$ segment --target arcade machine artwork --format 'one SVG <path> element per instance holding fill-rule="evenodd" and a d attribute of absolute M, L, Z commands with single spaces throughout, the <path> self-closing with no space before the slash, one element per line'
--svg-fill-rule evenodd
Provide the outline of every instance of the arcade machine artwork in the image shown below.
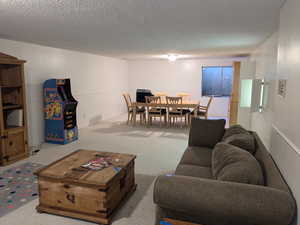
<path fill-rule="evenodd" d="M 44 82 L 44 103 L 45 125 L 45 141 L 48 142 L 58 144 L 65 144 L 69 143 L 78 139 L 78 131 L 76 117 L 76 110 L 78 102 L 73 98 L 71 91 L 70 79 L 51 79 Z"/>

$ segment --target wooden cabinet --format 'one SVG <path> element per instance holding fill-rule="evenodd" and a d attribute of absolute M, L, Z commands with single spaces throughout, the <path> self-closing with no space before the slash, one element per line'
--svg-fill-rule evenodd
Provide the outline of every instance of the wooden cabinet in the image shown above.
<path fill-rule="evenodd" d="M 7 165 L 24 158 L 28 156 L 27 124 L 26 115 L 26 99 L 25 95 L 24 72 L 24 65 L 25 61 L 20 60 L 15 57 L 0 53 L 0 165 L 3 166 Z"/>

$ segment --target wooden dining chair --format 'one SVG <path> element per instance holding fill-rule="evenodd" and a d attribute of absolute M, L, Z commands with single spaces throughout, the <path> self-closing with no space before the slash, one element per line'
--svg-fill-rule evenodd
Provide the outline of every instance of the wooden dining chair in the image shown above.
<path fill-rule="evenodd" d="M 161 97 L 161 101 L 164 102 L 166 101 L 166 96 L 167 96 L 169 95 L 165 92 L 157 92 L 153 95 L 156 96 L 157 96 Z"/>
<path fill-rule="evenodd" d="M 211 96 L 208 101 L 206 106 L 200 105 L 195 109 L 196 110 L 196 114 L 194 110 L 193 112 L 189 115 L 192 115 L 189 117 L 204 117 L 206 119 L 208 118 L 208 114 L 209 108 L 212 102 L 213 98 L 213 96 Z M 191 119 L 190 120 L 191 122 Z"/>
<path fill-rule="evenodd" d="M 147 96 L 145 97 L 146 101 L 146 106 L 148 114 L 148 125 L 152 125 L 152 121 L 154 117 L 155 120 L 157 117 L 160 118 L 160 127 L 161 125 L 162 119 L 163 117 L 165 124 L 167 120 L 166 114 L 167 116 L 166 110 L 165 108 L 160 106 L 161 102 L 161 97 L 159 96 Z M 157 107 L 156 105 L 157 103 Z"/>
<path fill-rule="evenodd" d="M 134 107 L 133 107 L 130 95 L 131 94 L 125 93 L 124 92 L 123 96 L 126 103 L 128 115 L 127 122 L 128 125 L 130 123 L 128 122 L 133 122 L 134 118 Z M 140 115 L 140 123 L 146 123 L 146 112 L 145 108 L 138 108 L 137 106 L 136 111 L 136 115 Z"/>
<path fill-rule="evenodd" d="M 177 97 L 182 97 L 183 100 L 190 100 L 191 94 L 190 93 L 180 92 L 181 93 L 177 93 Z"/>
<path fill-rule="evenodd" d="M 169 125 L 171 125 L 173 119 L 173 123 L 174 125 L 176 121 L 177 123 L 177 118 L 180 118 L 182 125 L 182 120 L 184 117 L 185 125 L 187 125 L 187 120 L 189 119 L 188 115 L 190 112 L 189 110 L 182 107 L 183 99 L 182 97 L 168 97 L 170 96 L 166 97 L 167 105 L 168 119 Z"/>

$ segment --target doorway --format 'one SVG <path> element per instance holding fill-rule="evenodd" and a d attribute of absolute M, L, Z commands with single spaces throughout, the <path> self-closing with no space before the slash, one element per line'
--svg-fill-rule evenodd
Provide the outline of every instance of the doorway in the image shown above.
<path fill-rule="evenodd" d="M 206 103 L 210 97 L 213 97 L 213 101 L 210 107 L 209 112 L 209 118 L 215 119 L 222 118 L 226 119 L 228 125 L 229 119 L 229 112 L 230 98 L 232 93 L 233 81 L 233 66 L 203 66 L 202 69 L 202 97 L 202 101 L 201 105 Z"/>

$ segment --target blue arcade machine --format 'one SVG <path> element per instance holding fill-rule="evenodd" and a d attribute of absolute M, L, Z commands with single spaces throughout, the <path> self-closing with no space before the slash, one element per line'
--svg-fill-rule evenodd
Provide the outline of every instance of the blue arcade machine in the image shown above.
<path fill-rule="evenodd" d="M 66 144 L 74 141 L 78 139 L 78 132 L 76 116 L 76 110 L 78 103 L 72 95 L 71 90 L 70 79 L 50 79 L 44 82 L 44 104 L 45 126 L 45 141 L 50 143 L 59 144 Z"/>

